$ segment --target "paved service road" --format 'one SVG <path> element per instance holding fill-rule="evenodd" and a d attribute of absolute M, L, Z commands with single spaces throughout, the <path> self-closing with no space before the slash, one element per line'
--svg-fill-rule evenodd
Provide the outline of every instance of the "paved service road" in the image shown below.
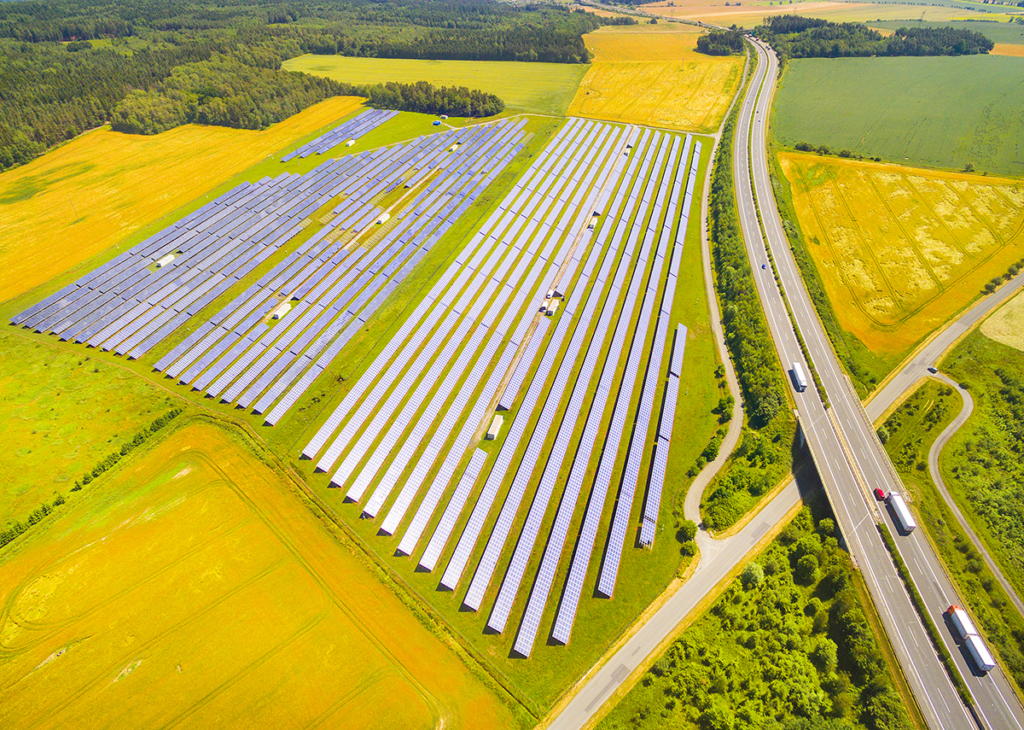
<path fill-rule="evenodd" d="M 968 391 L 960 388 L 958 384 L 950 378 L 942 374 L 933 375 L 959 393 L 964 402 L 961 411 L 933 443 L 928 455 L 928 468 L 933 481 L 943 499 L 965 533 L 982 556 L 991 571 L 1002 586 L 1010 601 L 1014 603 L 1018 611 L 1024 614 L 1024 604 L 988 551 L 985 545 L 978 537 L 963 515 L 945 484 L 939 468 L 939 457 L 952 436 L 966 423 L 973 410 L 973 399 Z"/>
<path fill-rule="evenodd" d="M 665 637 L 672 633 L 683 618 L 754 548 L 801 498 L 796 482 L 791 482 L 741 531 L 728 540 L 717 541 L 721 549 L 709 556 L 703 552 L 697 569 L 681 588 L 596 672 L 591 676 L 549 726 L 553 730 L 569 730 L 583 727 L 613 693 L 648 656 L 657 649 Z"/>
<path fill-rule="evenodd" d="M 755 105 L 749 95 L 742 108 L 738 132 L 740 141 L 753 128 L 750 145 L 737 143 L 736 172 L 744 234 L 758 280 L 758 287 L 783 364 L 803 360 L 788 321 L 780 323 L 785 314 L 771 268 L 760 270 L 765 258 L 762 237 L 749 209 L 754 205 L 749 187 L 743 187 L 747 169 L 746 151 L 750 150 L 754 182 L 769 246 L 797 324 L 826 391 L 834 421 L 828 418 L 814 387 L 796 396 L 802 425 L 850 551 L 863 573 L 891 640 L 928 723 L 933 728 L 970 727 L 974 725 L 932 649 L 925 629 L 912 607 L 873 524 L 878 506 L 870 496 L 870 489 L 880 487 L 887 491 L 903 489 L 851 384 L 843 372 L 804 287 L 779 218 L 768 173 L 766 146 L 767 120 L 777 75 L 777 59 L 768 47 L 755 42 L 760 59 L 759 72 L 766 75 L 764 88 Z M 943 570 L 942 564 L 921 531 L 896 536 L 897 545 L 929 612 L 978 705 L 979 725 L 997 730 L 1024 730 L 1024 711 L 999 668 L 985 676 L 976 676 L 966 655 L 953 640 L 941 613 L 953 603 L 963 604 Z M 896 535 L 892 515 L 885 510 L 881 514 Z M 887 397 L 884 391 L 877 400 L 880 409 Z"/>

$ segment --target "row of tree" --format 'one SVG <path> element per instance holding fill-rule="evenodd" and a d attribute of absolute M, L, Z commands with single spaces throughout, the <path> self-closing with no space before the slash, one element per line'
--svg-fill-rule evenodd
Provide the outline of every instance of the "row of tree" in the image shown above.
<path fill-rule="evenodd" d="M 835 23 L 823 20 L 792 15 L 767 17 L 764 24 L 755 28 L 754 35 L 769 43 L 782 58 L 890 56 L 911 56 L 970 55 L 990 52 L 994 47 L 994 43 L 978 31 L 950 27 L 930 28 L 899 28 L 888 38 L 860 23 Z"/>
<path fill-rule="evenodd" d="M 307 52 L 397 58 L 540 61 L 578 63 L 591 60 L 580 36 L 604 24 L 636 21 L 604 18 L 551 5 L 509 4 L 495 0 L 324 0 L 315 4 L 295 2 L 283 5 L 267 0 L 138 0 L 128 4 L 114 0 L 30 0 L 0 4 L 0 170 L 26 162 L 58 143 L 111 120 L 117 129 L 150 133 L 191 120 L 251 129 L 268 125 L 333 93 L 351 93 L 353 88 L 319 80 L 302 80 L 279 71 L 282 60 Z M 454 114 L 487 115 L 502 107 L 500 99 L 464 89 L 422 90 L 384 85 L 364 89 L 378 107 Z"/>

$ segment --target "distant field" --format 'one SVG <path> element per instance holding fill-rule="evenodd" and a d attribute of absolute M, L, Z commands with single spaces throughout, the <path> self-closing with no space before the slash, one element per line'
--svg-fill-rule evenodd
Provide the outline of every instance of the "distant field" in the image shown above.
<path fill-rule="evenodd" d="M 1015 176 L 1024 175 L 1024 94 L 1024 64 L 1019 59 L 991 56 L 972 57 L 800 59 L 791 62 L 776 96 L 773 124 L 777 139 L 790 146 L 803 141 L 896 162 L 958 170 L 971 162 L 977 171 Z"/>
<path fill-rule="evenodd" d="M 546 63 L 469 61 L 448 61 L 360 58 L 308 54 L 287 60 L 283 65 L 284 70 L 299 71 L 350 83 L 381 83 L 392 82 L 407 83 L 426 81 L 436 85 L 463 86 L 496 94 L 504 100 L 509 111 L 564 115 L 588 66 L 582 65 Z"/>
<path fill-rule="evenodd" d="M 993 314 L 983 321 L 980 329 L 987 337 L 1020 351 L 1024 351 L 1024 298 L 1019 293 L 1004 304 Z"/>
<path fill-rule="evenodd" d="M 70 499 L 73 483 L 136 432 L 181 402 L 165 391 L 123 369 L 81 351 L 73 352 L 0 331 L 0 401 L 5 415 L 0 420 L 0 437 L 7 446 L 0 454 L 0 528 L 12 519 L 21 521 L 44 500 L 51 501 L 55 491 Z"/>
<path fill-rule="evenodd" d="M 414 728 L 488 728 L 517 726 L 508 708 L 349 551 L 335 541 L 282 480 L 224 431 L 211 425 L 193 424 L 177 432 L 107 484 L 27 538 L 30 542 L 0 565 L 0 643 L 5 659 L 0 671 L 0 722 L 6 729 L 80 726 L 83 717 L 95 726 L 287 727 Z"/>
<path fill-rule="evenodd" d="M 569 114 L 613 121 L 637 123 L 698 132 L 713 132 L 718 129 L 742 76 L 743 56 L 711 57 L 695 52 L 699 31 L 674 25 L 609 27 L 583 37 L 587 46 L 594 54 L 594 60 L 569 108 Z"/>
<path fill-rule="evenodd" d="M 962 7 L 938 7 L 934 5 L 843 2 L 839 0 L 808 0 L 793 3 L 735 2 L 726 7 L 724 0 L 713 2 L 706 0 L 661 0 L 641 7 L 650 12 L 676 18 L 708 21 L 722 26 L 736 24 L 745 28 L 751 28 L 762 23 L 764 18 L 772 15 L 793 14 L 826 19 L 835 22 L 866 22 L 878 20 L 908 20 L 943 21 L 955 18 L 985 18 L 987 13 L 979 9 L 989 7 L 977 3 L 979 10 L 966 9 Z"/>
<path fill-rule="evenodd" d="M 135 232 L 216 187 L 220 183 L 303 136 L 334 123 L 357 109 L 362 101 L 348 96 L 324 101 L 262 132 L 188 125 L 154 136 L 125 135 L 105 128 L 88 132 L 26 165 L 0 174 L 0 302 L 21 294 L 126 239 Z"/>
<path fill-rule="evenodd" d="M 1012 180 L 930 171 L 784 152 L 779 161 L 792 187 L 795 208 L 811 254 L 842 327 L 860 339 L 874 353 L 885 357 L 902 353 L 972 300 L 991 277 L 999 275 L 1024 255 L 1024 185 Z"/>

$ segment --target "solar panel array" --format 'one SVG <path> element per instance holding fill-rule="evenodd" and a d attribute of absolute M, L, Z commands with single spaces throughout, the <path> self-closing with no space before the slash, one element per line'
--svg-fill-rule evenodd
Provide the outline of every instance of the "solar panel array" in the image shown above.
<path fill-rule="evenodd" d="M 317 138 L 301 146 L 295 150 L 282 157 L 281 162 L 285 163 L 297 157 L 304 159 L 313 154 L 322 154 L 332 148 L 349 140 L 356 140 L 395 116 L 399 112 L 370 109 L 343 123 Z"/>
<path fill-rule="evenodd" d="M 568 641 L 613 478 L 623 475 L 615 518 L 627 525 L 641 466 L 655 391 L 647 386 L 661 377 L 664 347 L 700 150 L 688 137 L 572 118 L 552 139 L 372 362 L 363 363 L 340 403 L 302 451 L 367 518 L 383 517 L 379 533 L 397 537 L 397 553 L 417 557 L 421 570 L 433 571 L 447 555 L 439 586 L 457 592 L 468 569 L 473 576 L 460 599 L 466 607 L 479 611 L 493 594 L 487 627 L 502 633 L 517 607 L 525 605 L 515 644 L 516 652 L 529 656 L 561 570 L 568 572 L 553 633 L 559 641 Z M 507 410 L 506 428 L 492 448 L 475 448 L 496 408 Z M 571 564 L 565 565 L 571 527 L 581 502 L 588 506 Z M 566 296 L 553 318 L 540 312 L 551 289 Z M 521 587 L 535 564 L 538 572 L 527 597 Z M 655 522 L 660 503 L 649 489 L 647 504 Z M 644 421 L 644 432 L 627 439 L 627 427 Z M 554 504 L 557 510 L 546 541 L 541 538 Z M 589 500 L 584 493 L 596 465 Z"/>
<path fill-rule="evenodd" d="M 661 416 L 654 448 L 653 462 L 644 509 L 639 542 L 641 546 L 649 547 L 653 544 L 656 531 L 662 491 L 667 470 L 667 463 L 680 383 L 680 377 L 687 330 L 682 324 L 678 325 L 669 372 L 666 384 Z"/>
<path fill-rule="evenodd" d="M 194 333 L 157 362 L 155 367 L 210 395 L 263 414 L 267 423 L 273 426 L 325 370 L 353 336 L 469 206 L 521 149 L 523 121 L 506 122 L 442 134 L 356 157 L 341 193 L 346 196 L 324 227 Z M 435 175 L 428 184 L 408 194 L 415 196 L 396 217 L 396 224 L 371 245 L 359 245 L 357 238 L 381 213 L 372 201 L 396 188 L 419 167 L 433 164 Z M 277 322 L 267 318 L 284 303 L 292 305 Z M 454 140 L 462 143 L 455 153 L 447 153 Z"/>

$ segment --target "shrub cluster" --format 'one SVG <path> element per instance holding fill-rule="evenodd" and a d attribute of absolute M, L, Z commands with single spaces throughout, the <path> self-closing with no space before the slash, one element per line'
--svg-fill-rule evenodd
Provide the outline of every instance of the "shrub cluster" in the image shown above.
<path fill-rule="evenodd" d="M 874 730 L 898 730 L 911 726 L 851 579 L 852 569 L 847 555 L 837 546 L 832 519 L 821 519 L 816 530 L 810 512 L 805 508 L 763 555 L 745 567 L 739 579 L 730 586 L 707 613 L 665 652 L 602 726 L 610 730 L 672 727 L 711 730 L 746 727 L 770 730 L 851 730 L 862 727 Z"/>
<path fill-rule="evenodd" d="M 71 491 L 79 491 L 81 487 L 90 483 L 104 472 L 111 468 L 126 456 L 182 413 L 182 409 L 176 408 L 154 420 L 148 427 L 144 427 L 134 434 L 133 438 L 123 443 L 118 451 L 110 453 L 94 466 L 92 470 L 83 474 L 81 480 L 76 482 Z"/>
<path fill-rule="evenodd" d="M 65 500 L 62 495 L 58 494 L 51 503 L 44 502 L 28 516 L 25 522 L 14 521 L 6 526 L 0 533 L 0 548 L 6 545 L 52 513 L 56 508 L 65 503 Z"/>

